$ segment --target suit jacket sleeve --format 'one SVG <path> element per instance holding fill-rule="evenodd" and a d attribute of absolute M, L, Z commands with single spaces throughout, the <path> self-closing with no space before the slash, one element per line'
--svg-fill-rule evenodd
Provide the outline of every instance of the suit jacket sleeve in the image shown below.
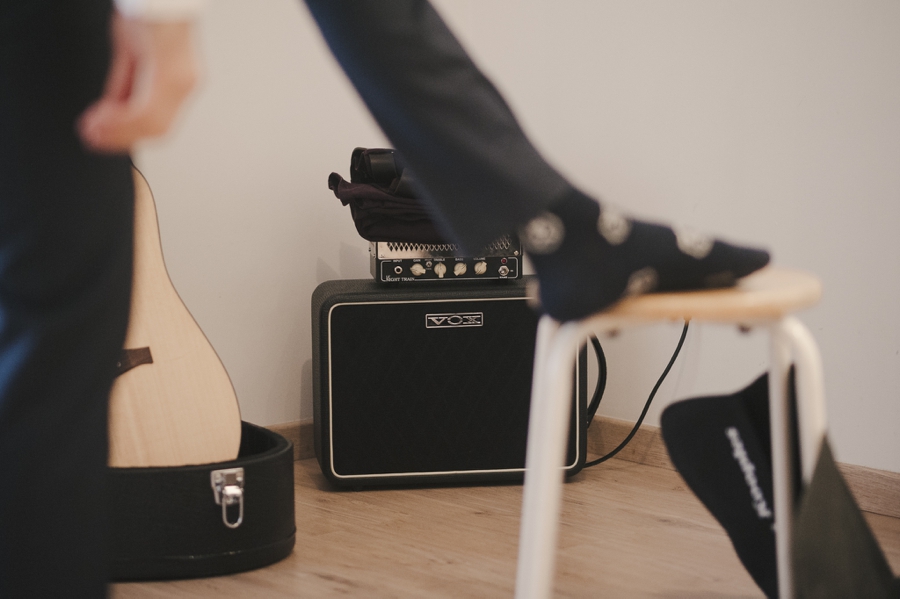
<path fill-rule="evenodd" d="M 469 251 L 477 251 L 504 233 L 508 233 L 571 191 L 571 185 L 541 157 L 526 137 L 503 98 L 487 78 L 477 68 L 431 5 L 426 0 L 305 0 L 332 51 L 388 138 L 414 172 L 420 185 L 419 192 L 434 209 L 445 232 Z"/>

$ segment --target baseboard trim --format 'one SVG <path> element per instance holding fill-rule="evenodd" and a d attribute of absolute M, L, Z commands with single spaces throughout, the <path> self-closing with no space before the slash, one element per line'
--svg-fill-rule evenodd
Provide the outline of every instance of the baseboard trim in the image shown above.
<path fill-rule="evenodd" d="M 615 457 L 640 464 L 672 470 L 676 470 L 669 457 L 658 427 L 642 425 L 631 440 Z M 612 451 L 626 438 L 633 428 L 634 423 L 607 417 L 595 417 L 588 430 L 587 441 L 588 460 L 605 455 Z"/>
<path fill-rule="evenodd" d="M 312 419 L 302 420 L 267 426 L 268 429 L 281 435 L 287 439 L 293 444 L 294 460 L 296 461 L 315 457 L 314 444 L 314 432 Z"/>
<path fill-rule="evenodd" d="M 900 473 L 874 469 L 850 464 L 838 463 L 839 468 L 863 511 L 900 518 Z M 643 425 L 632 440 L 617 456 L 622 459 L 646 465 L 674 470 L 663 441 L 659 427 Z M 630 433 L 634 423 L 611 418 L 597 417 L 588 430 L 588 454 L 604 455 L 615 448 Z"/>
<path fill-rule="evenodd" d="M 861 466 L 839 463 L 839 467 L 862 510 L 867 512 L 900 518 L 900 473 L 874 469 Z M 628 461 L 665 469 L 674 470 L 661 436 L 659 427 L 643 425 L 631 441 L 616 457 Z M 615 448 L 631 431 L 634 423 L 606 417 L 596 417 L 588 430 L 587 442 L 589 455 L 597 456 L 604 455 Z M 315 457 L 313 439 L 313 421 L 308 419 L 269 426 L 267 428 L 285 437 L 293 443 L 295 461 Z"/>

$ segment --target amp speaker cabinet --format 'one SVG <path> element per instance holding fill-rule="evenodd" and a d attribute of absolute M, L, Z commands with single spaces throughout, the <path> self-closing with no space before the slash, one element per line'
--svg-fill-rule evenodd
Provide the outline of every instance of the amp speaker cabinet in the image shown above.
<path fill-rule="evenodd" d="M 526 303 L 525 280 L 490 283 L 453 282 L 391 287 L 369 280 L 326 281 L 317 287 L 312 298 L 312 314 L 315 450 L 322 472 L 333 484 L 349 487 L 443 483 L 472 483 L 523 479 L 537 316 Z M 563 467 L 569 475 L 580 471 L 585 461 L 586 356 L 582 351 L 575 370 L 572 415 L 567 456 Z"/>

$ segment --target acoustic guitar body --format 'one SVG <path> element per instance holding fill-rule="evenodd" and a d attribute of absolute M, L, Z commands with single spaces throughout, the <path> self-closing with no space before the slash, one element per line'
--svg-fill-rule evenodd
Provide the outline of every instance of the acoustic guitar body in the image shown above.
<path fill-rule="evenodd" d="M 165 467 L 212 463 L 233 460 L 237 457 L 241 439 L 241 420 L 238 402 L 229 377 L 213 348 L 181 300 L 171 282 L 164 264 L 154 200 L 147 182 L 135 169 L 135 270 L 130 322 L 118 376 L 112 390 L 110 404 L 110 467 Z"/>

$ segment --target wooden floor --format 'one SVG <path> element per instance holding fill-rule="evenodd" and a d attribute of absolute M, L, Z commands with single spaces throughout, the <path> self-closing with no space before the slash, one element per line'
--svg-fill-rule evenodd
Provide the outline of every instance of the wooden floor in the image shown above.
<path fill-rule="evenodd" d="M 245 598 L 256 597 L 359 597 L 446 598 L 512 597 L 521 494 L 519 485 L 360 491 L 336 491 L 328 486 L 313 458 L 295 462 L 297 543 L 293 554 L 278 564 L 256 571 L 219 578 L 169 582 L 117 584 L 113 588 L 113 599 L 173 597 Z M 672 470 L 615 459 L 581 473 L 566 485 L 556 583 L 556 597 L 738 598 L 763 596 L 737 560 L 727 536 Z M 900 520 L 886 516 L 866 514 L 896 573 L 900 570 Z"/>

